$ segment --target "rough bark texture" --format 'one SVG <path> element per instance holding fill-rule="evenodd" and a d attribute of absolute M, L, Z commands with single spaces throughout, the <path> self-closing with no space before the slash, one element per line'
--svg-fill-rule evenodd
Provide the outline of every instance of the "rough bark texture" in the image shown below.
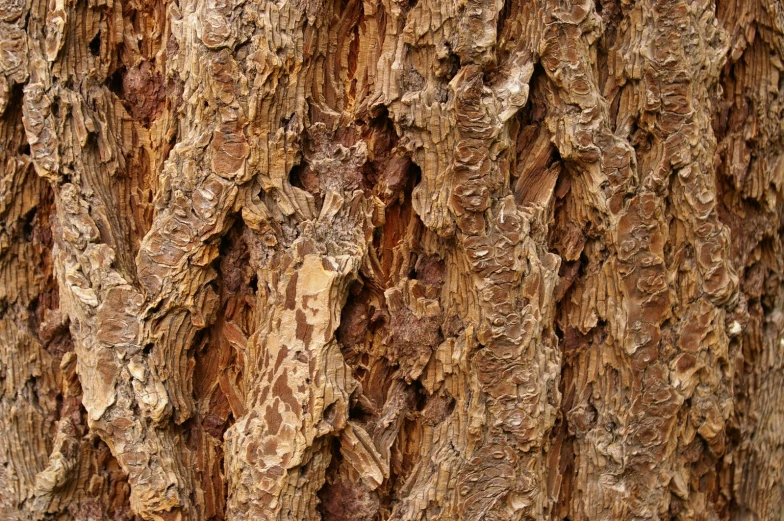
<path fill-rule="evenodd" d="M 784 414 L 784 3 L 770 0 L 0 0 L 0 518 L 15 520 L 396 520 L 775 520 L 784 517 Z"/>

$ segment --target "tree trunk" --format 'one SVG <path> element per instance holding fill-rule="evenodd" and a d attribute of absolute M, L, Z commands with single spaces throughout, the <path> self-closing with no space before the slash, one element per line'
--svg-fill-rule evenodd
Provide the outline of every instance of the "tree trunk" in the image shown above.
<path fill-rule="evenodd" d="M 778 520 L 784 518 L 784 89 L 784 4 L 779 0 L 203 0 L 0 0 L 0 518 L 14 520 L 396 520 Z"/>

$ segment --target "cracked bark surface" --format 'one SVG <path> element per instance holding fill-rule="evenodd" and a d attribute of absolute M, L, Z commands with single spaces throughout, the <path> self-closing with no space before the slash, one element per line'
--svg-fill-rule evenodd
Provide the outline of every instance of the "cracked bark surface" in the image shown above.
<path fill-rule="evenodd" d="M 784 251 L 784 89 L 784 4 L 777 0 L 279 0 L 0 0 L 0 425 L 0 518 L 12 520 L 305 520 L 346 521 L 503 520 L 774 520 L 784 515 Z"/>

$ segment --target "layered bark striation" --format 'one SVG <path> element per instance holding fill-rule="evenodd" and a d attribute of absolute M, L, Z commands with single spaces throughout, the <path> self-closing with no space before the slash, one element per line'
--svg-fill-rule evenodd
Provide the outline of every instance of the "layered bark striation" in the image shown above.
<path fill-rule="evenodd" d="M 0 512 L 9 519 L 307 520 L 775 519 L 782 513 L 782 398 L 782 151 L 780 74 L 784 50 L 784 7 L 772 0 L 525 1 L 341 0 L 264 2 L 231 0 L 0 2 L 0 214 L 0 419 L 7 435 L 0 444 Z"/>

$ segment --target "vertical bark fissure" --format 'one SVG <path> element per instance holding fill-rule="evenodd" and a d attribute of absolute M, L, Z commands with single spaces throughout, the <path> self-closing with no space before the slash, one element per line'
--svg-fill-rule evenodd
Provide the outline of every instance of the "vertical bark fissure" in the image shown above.
<path fill-rule="evenodd" d="M 732 259 L 740 277 L 739 303 L 728 318 L 734 374 L 735 411 L 729 423 L 730 441 L 719 477 L 725 514 L 731 519 L 763 519 L 780 517 L 784 494 L 784 480 L 778 464 L 784 442 L 776 420 L 781 415 L 782 389 L 774 383 L 782 378 L 782 289 L 781 273 L 782 188 L 783 178 L 781 117 L 782 23 L 779 9 L 774 3 L 718 1 L 717 18 L 730 37 L 728 58 L 721 77 L 723 95 L 715 107 L 714 128 L 719 140 L 718 154 L 720 158 L 717 180 L 720 197 L 720 217 L 732 233 Z"/>
<path fill-rule="evenodd" d="M 0 447 L 0 514 L 13 519 L 314 519 L 422 521 L 432 519 L 767 519 L 782 514 L 781 429 L 783 294 L 781 287 L 782 175 L 781 84 L 784 20 L 779 0 L 502 1 L 456 0 L 196 0 L 141 2 L 134 0 L 0 0 L 0 319 L 0 421 L 9 434 Z"/>

